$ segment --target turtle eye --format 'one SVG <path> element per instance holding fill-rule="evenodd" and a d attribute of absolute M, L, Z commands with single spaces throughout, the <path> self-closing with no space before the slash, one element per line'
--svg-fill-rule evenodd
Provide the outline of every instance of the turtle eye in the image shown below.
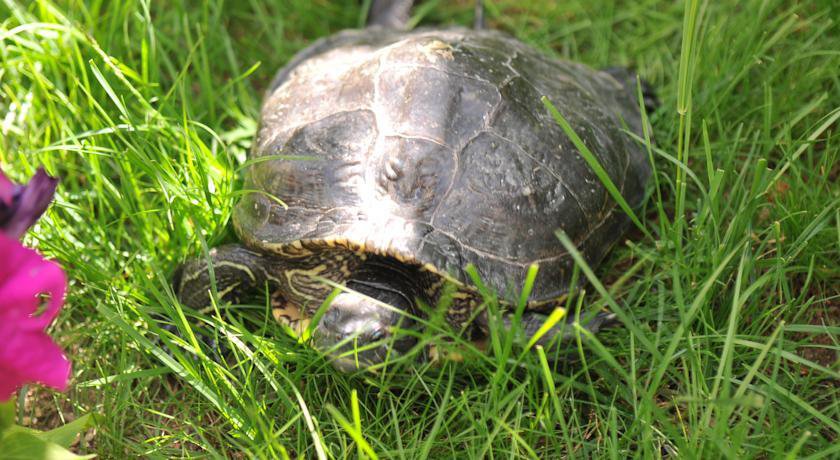
<path fill-rule="evenodd" d="M 369 334 L 369 338 L 370 342 L 377 342 L 385 338 L 386 334 L 384 328 L 378 328 L 373 331 Z"/>

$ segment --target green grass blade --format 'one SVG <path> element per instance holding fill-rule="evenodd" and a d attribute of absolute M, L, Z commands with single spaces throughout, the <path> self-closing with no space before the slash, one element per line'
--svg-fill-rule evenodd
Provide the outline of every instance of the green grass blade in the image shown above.
<path fill-rule="evenodd" d="M 580 138 L 569 123 L 555 107 L 547 97 L 543 96 L 541 100 L 544 105 L 549 111 L 557 123 L 571 140 L 581 155 L 607 190 L 610 195 L 627 215 L 636 226 L 640 230 L 648 237 L 652 237 L 623 196 L 596 157 Z"/>

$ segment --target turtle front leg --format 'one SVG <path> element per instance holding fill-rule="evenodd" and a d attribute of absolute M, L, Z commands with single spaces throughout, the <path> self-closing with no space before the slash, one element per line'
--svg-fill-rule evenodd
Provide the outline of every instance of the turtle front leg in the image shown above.
<path fill-rule="evenodd" d="M 536 342 L 537 345 L 548 346 L 557 338 L 560 343 L 571 339 L 575 337 L 575 331 L 571 324 L 566 320 L 561 320 L 561 322 L 553 326 L 543 335 Z M 522 314 L 520 325 L 520 330 L 528 342 L 539 330 L 548 319 L 547 315 L 540 313 L 527 311 Z M 593 319 L 582 326 L 594 334 L 600 330 L 610 326 L 616 323 L 615 316 L 607 313 L 599 312 Z M 507 314 L 502 317 L 505 330 L 510 331 L 512 327 L 513 314 Z"/>
<path fill-rule="evenodd" d="M 198 257 L 184 263 L 176 272 L 173 284 L 178 298 L 182 304 L 196 309 L 209 306 L 214 282 L 220 299 L 234 303 L 261 292 L 270 278 L 266 271 L 268 264 L 266 257 L 239 244 L 230 244 L 211 249 L 207 257 Z"/>

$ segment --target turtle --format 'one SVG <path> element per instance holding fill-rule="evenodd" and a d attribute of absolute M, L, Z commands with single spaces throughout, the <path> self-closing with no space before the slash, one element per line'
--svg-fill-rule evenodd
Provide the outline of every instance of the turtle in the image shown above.
<path fill-rule="evenodd" d="M 419 329 L 435 305 L 446 304 L 445 322 L 472 341 L 488 337 L 491 324 L 480 292 L 467 271 L 472 266 L 485 286 L 506 297 L 525 281 L 530 265 L 539 268 L 519 324 L 524 334 L 533 335 L 569 292 L 574 263 L 555 234 L 564 231 L 590 265 L 597 265 L 628 228 L 630 221 L 540 99 L 544 96 L 553 103 L 590 150 L 629 204 L 642 205 L 651 169 L 645 148 L 628 133 L 642 134 L 642 120 L 635 73 L 621 67 L 602 70 L 548 56 L 505 33 L 484 28 L 479 13 L 476 27 L 423 28 L 405 30 L 409 1 L 373 1 L 367 28 L 343 31 L 317 41 L 297 55 L 278 72 L 266 91 L 244 181 L 244 192 L 234 209 L 232 221 L 239 243 L 220 246 L 183 264 L 174 280 L 178 298 L 185 305 L 198 308 L 209 304 L 212 285 L 223 300 L 236 301 L 268 291 L 273 295 L 276 319 L 299 329 L 319 313 L 321 321 L 311 326 L 315 347 L 327 353 L 334 366 L 346 371 L 376 365 L 413 347 L 416 335 L 395 333 Z M 504 329 L 513 325 L 512 303 L 501 300 Z M 585 326 L 596 332 L 610 317 L 603 312 Z M 652 110 L 656 95 L 643 84 L 644 103 Z M 549 344 L 561 330 L 556 325 L 538 340 Z"/>

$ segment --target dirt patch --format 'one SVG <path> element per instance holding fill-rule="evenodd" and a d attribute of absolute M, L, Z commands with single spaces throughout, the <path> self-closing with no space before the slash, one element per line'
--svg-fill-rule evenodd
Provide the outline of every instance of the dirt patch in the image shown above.
<path fill-rule="evenodd" d="M 793 336 L 794 340 L 807 340 L 810 346 L 804 346 L 797 348 L 797 354 L 803 358 L 829 368 L 836 367 L 840 358 L 837 348 L 838 338 L 828 333 L 822 334 L 812 334 L 798 333 Z M 817 326 L 823 325 L 836 327 L 840 325 L 840 299 L 833 298 L 819 304 L 813 309 L 813 313 L 808 323 Z M 803 366 L 800 372 L 804 375 L 814 370 Z M 834 386 L 840 386 L 840 380 L 833 379 Z"/>
<path fill-rule="evenodd" d="M 57 428 L 75 420 L 77 416 L 70 400 L 67 396 L 39 386 L 33 385 L 28 387 L 24 401 L 23 410 L 18 412 L 23 414 L 22 421 L 22 426 L 42 431 L 47 431 Z M 93 442 L 96 434 L 96 429 L 92 428 L 79 433 L 71 447 L 72 452 L 93 452 L 95 447 Z"/>

